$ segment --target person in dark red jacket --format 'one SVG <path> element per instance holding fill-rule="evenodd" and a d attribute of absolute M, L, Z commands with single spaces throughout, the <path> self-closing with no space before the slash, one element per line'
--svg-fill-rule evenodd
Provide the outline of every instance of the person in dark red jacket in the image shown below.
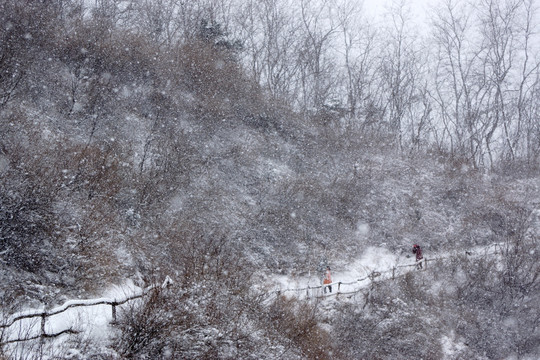
<path fill-rule="evenodd" d="M 413 247 L 413 253 L 416 254 L 417 269 L 422 269 L 422 258 L 423 260 L 422 250 L 420 246 L 416 244 Z"/>

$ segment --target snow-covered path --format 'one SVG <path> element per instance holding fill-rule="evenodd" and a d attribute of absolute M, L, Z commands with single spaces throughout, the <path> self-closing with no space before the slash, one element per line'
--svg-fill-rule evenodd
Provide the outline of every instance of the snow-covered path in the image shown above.
<path fill-rule="evenodd" d="M 133 282 L 129 281 L 121 286 L 114 286 L 106 290 L 102 297 L 83 300 L 79 299 L 67 301 L 60 306 L 50 309 L 30 309 L 19 312 L 6 317 L 1 321 L 0 341 L 4 344 L 4 353 L 14 355 L 11 357 L 18 358 L 16 354 L 23 354 L 36 351 L 37 345 L 28 340 L 38 341 L 45 337 L 49 338 L 48 347 L 58 348 L 69 338 L 70 334 L 77 334 L 79 339 L 90 339 L 95 343 L 106 343 L 110 340 L 113 329 L 110 325 L 114 318 L 117 309 L 126 306 L 127 302 L 139 301 L 142 296 L 154 288 L 155 286 L 144 288 L 138 287 Z M 165 286 L 171 283 L 171 280 L 167 277 L 161 286 Z"/>
<path fill-rule="evenodd" d="M 102 297 L 94 299 L 82 300 L 71 300 L 58 307 L 46 311 L 42 309 L 31 309 L 8 316 L 2 324 L 5 328 L 1 339 L 4 343 L 14 341 L 8 345 L 15 353 L 21 343 L 14 340 L 31 338 L 39 339 L 41 334 L 52 334 L 67 333 L 51 340 L 51 346 L 60 345 L 65 341 L 68 333 L 76 333 L 81 337 L 102 343 L 108 341 L 114 331 L 110 324 L 113 319 L 111 303 L 124 303 L 128 298 L 140 296 L 151 288 L 144 289 L 135 286 L 131 281 L 122 286 L 116 286 L 105 291 Z M 316 276 L 306 277 L 273 276 L 267 285 L 274 289 L 268 293 L 268 300 L 280 295 L 299 298 L 323 299 L 334 300 L 345 299 L 368 288 L 372 281 L 379 281 L 399 276 L 411 271 L 416 271 L 416 264 L 413 257 L 399 256 L 384 248 L 378 248 L 372 247 L 367 249 L 361 257 L 345 267 L 333 270 L 332 279 L 333 292 L 324 294 L 320 279 Z M 500 253 L 500 244 L 494 244 L 483 247 L 478 247 L 469 252 L 470 256 L 483 256 Z M 457 255 L 457 253 L 445 253 L 431 254 L 424 254 L 424 264 L 434 261 L 440 261 Z M 46 320 L 43 326 L 41 314 L 47 313 Z M 162 286 L 169 284 L 171 279 L 167 279 Z"/>
<path fill-rule="evenodd" d="M 299 298 L 325 298 L 337 295 L 351 295 L 368 288 L 372 281 L 379 281 L 397 277 L 411 271 L 416 271 L 416 262 L 412 256 L 396 255 L 385 248 L 369 247 L 359 259 L 342 269 L 333 269 L 332 274 L 332 292 L 324 293 L 321 283 L 322 275 L 320 278 L 315 276 L 301 277 L 275 276 L 270 279 L 270 285 L 275 288 L 274 293 L 278 295 L 293 296 Z M 442 252 L 434 254 L 424 254 L 423 266 L 427 271 L 427 264 L 437 261 L 441 261 L 466 253 L 462 252 Z M 501 244 L 491 244 L 487 246 L 479 246 L 467 252 L 469 256 L 480 256 L 493 255 L 500 252 Z"/>

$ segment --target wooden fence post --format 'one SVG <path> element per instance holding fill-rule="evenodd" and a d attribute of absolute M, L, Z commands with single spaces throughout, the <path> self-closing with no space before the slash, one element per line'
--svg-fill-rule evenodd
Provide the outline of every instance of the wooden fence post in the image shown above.
<path fill-rule="evenodd" d="M 112 323 L 116 323 L 117 320 L 116 307 L 117 304 L 114 302 L 111 304 L 112 308 Z"/>
<path fill-rule="evenodd" d="M 46 312 L 43 312 L 41 315 L 41 336 L 44 337 L 46 333 L 45 329 L 46 319 Z"/>
<path fill-rule="evenodd" d="M 340 291 L 341 282 L 338 282 L 338 294 Z"/>
<path fill-rule="evenodd" d="M 45 311 L 41 314 L 41 334 L 39 342 L 40 344 L 39 348 L 40 354 L 40 358 L 44 357 L 43 356 L 43 352 L 45 337 L 46 334 L 45 329 L 46 317 L 47 315 Z"/>
<path fill-rule="evenodd" d="M 396 268 L 395 265 L 392 269 L 392 280 L 395 280 L 395 272 Z"/>

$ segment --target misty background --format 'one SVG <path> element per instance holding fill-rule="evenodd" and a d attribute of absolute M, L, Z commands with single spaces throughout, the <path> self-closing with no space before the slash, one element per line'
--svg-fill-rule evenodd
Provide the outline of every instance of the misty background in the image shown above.
<path fill-rule="evenodd" d="M 157 292 L 140 306 L 130 308 L 116 326 L 109 344 L 79 338 L 67 343 L 66 349 L 78 349 L 79 358 L 182 358 L 391 359 L 424 358 L 533 359 L 539 355 L 540 112 L 540 74 L 538 4 L 533 0 L 439 1 L 420 14 L 406 1 L 391 2 L 375 18 L 369 5 L 351 1 L 225 0 L 40 1 L 0 0 L 0 267 L 2 310 L 6 315 L 25 308 L 53 307 L 68 299 L 96 297 L 104 287 L 131 280 L 143 287 L 170 276 L 177 284 L 167 292 Z M 302 276 L 320 273 L 327 264 L 337 271 L 348 269 L 371 246 L 403 256 L 417 243 L 422 245 L 425 254 L 453 251 L 461 253 L 453 261 L 388 282 L 374 283 L 368 296 L 330 305 L 285 297 L 263 302 L 266 281 L 275 275 Z M 495 243 L 506 249 L 503 257 L 470 260 L 464 253 L 473 247 Z M 44 358 L 43 352 L 12 353 L 3 345 L 0 355 L 9 358 Z M 65 359 L 67 350 L 55 349 Z"/>

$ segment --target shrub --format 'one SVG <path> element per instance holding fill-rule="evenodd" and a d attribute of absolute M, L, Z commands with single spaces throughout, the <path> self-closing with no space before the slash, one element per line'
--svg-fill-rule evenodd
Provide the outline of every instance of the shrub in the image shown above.
<path fill-rule="evenodd" d="M 292 351 L 300 351 L 303 357 L 311 359 L 333 359 L 338 352 L 332 343 L 330 335 L 320 325 L 320 310 L 316 304 L 311 304 L 293 299 L 288 299 L 279 295 L 265 312 L 272 329 L 280 335 L 281 339 L 276 339 L 277 343 L 285 341 L 293 344 Z M 288 357 L 285 353 L 281 355 L 286 358 Z"/>

